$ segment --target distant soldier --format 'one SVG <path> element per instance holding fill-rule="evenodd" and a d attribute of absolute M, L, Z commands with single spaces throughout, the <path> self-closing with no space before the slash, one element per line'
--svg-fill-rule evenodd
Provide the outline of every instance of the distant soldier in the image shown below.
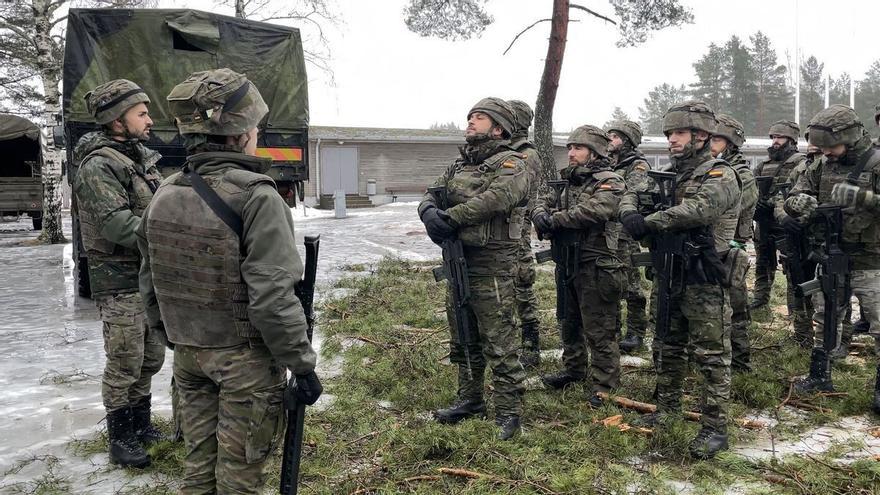
<path fill-rule="evenodd" d="M 485 366 L 492 370 L 492 385 L 495 395 L 495 422 L 500 428 L 499 438 L 506 441 L 521 432 L 520 419 L 522 414 L 525 372 L 518 358 L 520 335 L 515 325 L 515 281 L 520 257 L 523 213 L 530 189 L 530 179 L 524 156 L 511 148 L 509 139 L 516 127 L 515 110 L 503 99 L 489 97 L 481 100 L 467 113 L 468 124 L 465 134 L 467 145 L 461 148 L 461 156 L 434 182 L 434 186 L 447 188 L 448 203 L 445 210 L 432 193 L 427 194 L 417 209 L 431 239 L 438 244 L 455 237 L 463 243 L 470 293 L 467 317 L 476 338 L 474 343 L 460 343 L 450 296 L 447 297 L 447 312 L 451 334 L 450 360 L 458 366 L 458 389 L 456 401 L 449 407 L 435 411 L 435 419 L 441 423 L 456 423 L 468 418 L 485 416 L 484 385 Z"/>
<path fill-rule="evenodd" d="M 624 178 L 628 191 L 645 191 L 648 187 L 647 173 L 651 168 L 643 155 L 638 148 L 641 143 L 643 134 L 641 127 L 636 121 L 613 121 L 604 128 L 610 137 L 609 150 L 614 172 Z M 642 287 L 642 279 L 639 268 L 632 264 L 631 255 L 641 251 L 641 246 L 624 231 L 619 234 L 619 257 L 626 267 L 627 285 L 624 296 L 627 309 L 626 336 L 619 342 L 620 352 L 627 354 L 633 353 L 642 348 L 647 326 L 646 297 Z"/>
<path fill-rule="evenodd" d="M 755 176 L 770 176 L 774 178 L 774 189 L 771 194 L 776 195 L 776 186 L 787 181 L 792 170 L 806 159 L 803 153 L 798 152 L 797 144 L 800 134 L 800 129 L 797 123 L 781 119 L 770 126 L 769 136 L 773 142 L 768 149 L 769 159 L 759 164 L 755 171 Z M 781 234 L 775 227 L 769 232 L 763 232 L 760 227 L 755 232 L 756 270 L 754 293 L 750 308 L 757 309 L 768 305 L 777 267 L 777 255 L 774 237 Z M 769 200 L 759 200 L 756 209 L 756 221 L 760 217 L 772 219 L 776 203 Z M 794 320 L 795 335 L 803 335 L 811 331 L 808 327 L 810 319 L 801 313 L 795 312 L 792 316 Z"/>
<path fill-rule="evenodd" d="M 796 184 L 784 206 L 783 227 L 797 233 L 804 229 L 816 207 L 829 204 L 843 206 L 843 225 L 840 246 L 849 258 L 849 284 L 868 320 L 876 344 L 880 345 L 880 151 L 872 145 L 871 138 L 853 110 L 847 106 L 835 104 L 817 113 L 809 122 L 809 142 L 821 148 L 826 160 L 814 162 Z M 837 302 L 837 308 L 826 308 L 823 293 L 813 295 L 814 316 L 816 330 L 808 377 L 795 384 L 795 391 L 800 394 L 833 390 L 829 357 L 823 345 L 823 323 L 827 311 L 837 311 L 841 321 L 850 303 L 848 294 L 841 290 L 842 295 Z M 873 399 L 873 410 L 880 415 L 880 364 L 878 366 Z"/>
<path fill-rule="evenodd" d="M 567 141 L 569 166 L 559 173 L 567 182 L 563 209 L 559 209 L 555 190 L 540 200 L 534 211 L 532 219 L 538 232 L 551 238 L 566 229 L 577 233 L 579 252 L 575 254 L 577 265 L 567 283 L 565 298 L 565 314 L 562 322 L 563 368 L 560 372 L 543 378 L 546 386 L 556 389 L 585 378 L 589 367 L 591 381 L 589 402 L 594 408 L 602 405 L 599 392 L 608 393 L 619 387 L 620 373 L 619 336 L 618 323 L 621 299 L 626 282 L 625 267 L 618 257 L 618 241 L 621 225 L 616 221 L 620 198 L 626 189 L 624 179 L 614 172 L 606 154 L 610 140 L 606 133 L 595 126 L 585 125 L 574 130 Z"/>
<path fill-rule="evenodd" d="M 283 396 L 288 385 L 287 370 L 295 375 L 297 403 L 313 404 L 324 390 L 314 370 L 317 357 L 307 338 L 307 321 L 294 287 L 302 278 L 303 266 L 295 245 L 294 227 L 290 211 L 267 175 L 271 160 L 255 157 L 259 123 L 269 110 L 256 87 L 243 75 L 226 68 L 194 73 L 172 89 L 167 99 L 188 154 L 181 172 L 170 175 L 162 184 L 144 215 L 138 237 L 144 260 L 141 273 L 141 287 L 151 328 L 165 332 L 174 349 L 174 375 L 179 395 L 179 419 L 187 451 L 180 495 L 216 493 L 261 494 L 265 483 L 264 467 L 276 445 L 284 419 Z"/>
<path fill-rule="evenodd" d="M 103 335 L 106 360 L 102 383 L 102 397 L 107 416 L 110 462 L 124 466 L 145 467 L 151 463 L 143 445 L 159 440 L 162 436 L 150 423 L 152 377 L 162 368 L 165 354 L 165 337 L 150 330 L 145 324 L 142 298 L 138 291 L 138 273 L 141 261 L 137 246 L 135 233 L 141 222 L 141 217 L 161 179 L 155 165 L 161 156 L 141 143 L 148 140 L 152 123 L 147 105 L 151 102 L 144 90 L 130 80 L 118 79 L 100 85 L 85 96 L 88 109 L 102 129 L 82 136 L 74 150 L 79 169 L 73 184 L 75 207 L 78 212 L 83 245 L 86 251 L 92 294 L 103 323 Z"/>
<path fill-rule="evenodd" d="M 746 279 L 749 266 L 749 258 L 746 252 L 746 244 L 753 238 L 753 219 L 758 198 L 758 191 L 754 176 L 748 162 L 744 158 L 740 149 L 745 140 L 744 130 L 741 123 L 729 115 L 717 114 L 718 124 L 710 142 L 710 149 L 713 157 L 727 161 L 738 175 L 742 186 L 742 196 L 738 223 L 730 247 L 728 265 L 733 271 L 731 278 L 732 284 L 729 290 L 732 313 L 731 324 L 731 339 L 732 355 L 731 368 L 733 372 L 750 372 L 750 345 L 748 331 L 751 320 Z"/>
<path fill-rule="evenodd" d="M 700 246 L 699 254 L 674 255 L 670 310 L 670 327 L 660 336 L 660 315 L 658 315 L 657 412 L 643 417 L 642 424 L 655 425 L 664 422 L 669 414 L 680 414 L 683 382 L 687 372 L 689 355 L 701 371 L 704 381 L 700 407 L 702 428 L 688 448 L 694 458 L 709 458 L 728 448 L 727 425 L 727 407 L 730 391 L 730 307 L 725 272 L 717 267 L 728 248 L 738 223 L 741 192 L 737 174 L 725 161 L 711 158 L 709 140 L 717 125 L 714 112 L 704 102 L 690 101 L 670 107 L 663 119 L 663 130 L 668 139 L 672 166 L 676 176 L 674 187 L 675 206 L 644 216 L 642 212 L 654 205 L 640 205 L 638 193 L 628 191 L 621 202 L 620 215 L 625 228 L 636 241 L 648 236 L 667 234 L 685 234 L 690 242 Z"/>
<path fill-rule="evenodd" d="M 534 114 L 528 104 L 519 100 L 508 100 L 516 115 L 516 128 L 511 137 L 511 147 L 525 156 L 525 162 L 530 179 L 529 204 L 525 210 L 522 235 L 520 242 L 520 255 L 515 284 L 517 314 L 521 323 L 522 345 L 520 359 L 523 365 L 528 368 L 536 367 L 540 362 L 538 306 L 533 287 L 536 278 L 535 259 L 532 251 L 531 240 L 532 225 L 530 219 L 530 214 L 536 202 L 538 187 L 542 179 L 541 170 L 541 161 L 533 144 L 529 139 L 528 133 Z"/>

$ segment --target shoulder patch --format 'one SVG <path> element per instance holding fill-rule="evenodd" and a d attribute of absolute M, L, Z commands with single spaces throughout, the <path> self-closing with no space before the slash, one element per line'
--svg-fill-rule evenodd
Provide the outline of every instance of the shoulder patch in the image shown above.
<path fill-rule="evenodd" d="M 639 162 L 634 166 L 634 170 L 637 170 L 641 172 L 645 172 L 649 170 L 649 168 L 647 164 L 643 162 Z"/>
<path fill-rule="evenodd" d="M 708 175 L 712 177 L 717 177 L 725 175 L 723 169 L 715 168 L 717 169 L 709 170 Z"/>
<path fill-rule="evenodd" d="M 502 167 L 505 168 L 516 168 L 517 163 L 513 160 L 508 159 L 502 163 Z"/>

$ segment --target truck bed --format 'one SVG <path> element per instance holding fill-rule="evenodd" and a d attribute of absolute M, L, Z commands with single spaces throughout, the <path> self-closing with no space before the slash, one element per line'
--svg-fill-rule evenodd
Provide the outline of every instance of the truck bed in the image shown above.
<path fill-rule="evenodd" d="M 0 177 L 0 212 L 6 213 L 36 211 L 42 210 L 42 183 L 39 177 L 34 178 L 30 177 Z"/>

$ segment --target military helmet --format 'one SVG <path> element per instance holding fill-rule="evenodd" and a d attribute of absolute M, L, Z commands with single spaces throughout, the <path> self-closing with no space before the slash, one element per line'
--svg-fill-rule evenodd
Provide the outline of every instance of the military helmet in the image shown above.
<path fill-rule="evenodd" d="M 808 128 L 808 135 L 809 143 L 821 147 L 831 147 L 839 144 L 852 145 L 864 136 L 864 127 L 854 110 L 846 105 L 834 104 L 816 114 L 810 121 Z"/>
<path fill-rule="evenodd" d="M 534 117 L 534 113 L 530 106 L 526 102 L 519 100 L 508 100 L 507 102 L 512 108 L 514 110 L 517 128 L 521 131 L 527 131 L 531 125 Z"/>
<path fill-rule="evenodd" d="M 226 68 L 205 71 L 194 72 L 184 81 L 173 88 L 167 97 L 172 115 L 175 117 L 179 131 L 182 135 L 189 134 L 198 134 L 228 136 L 236 136 L 246 133 L 257 126 L 269 111 L 259 91 L 245 76 Z"/>
<path fill-rule="evenodd" d="M 584 125 L 575 129 L 568 138 L 567 145 L 575 144 L 584 145 L 591 149 L 595 153 L 601 157 L 608 158 L 608 146 L 610 142 L 610 138 L 606 132 L 596 126 L 590 125 Z"/>
<path fill-rule="evenodd" d="M 718 122 L 714 134 L 725 138 L 736 147 L 741 147 L 745 140 L 744 129 L 742 124 L 731 116 L 724 114 L 718 114 L 716 118 Z"/>
<path fill-rule="evenodd" d="M 474 112 L 480 112 L 487 115 L 509 135 L 516 131 L 517 123 L 516 112 L 510 104 L 504 100 L 496 97 L 486 97 L 477 102 L 470 110 L 467 115 L 468 119 Z"/>
<path fill-rule="evenodd" d="M 665 135 L 676 129 L 684 129 L 701 130 L 711 134 L 715 131 L 716 125 L 716 120 L 714 111 L 705 102 L 692 100 L 672 106 L 666 113 L 663 118 L 663 124 L 662 129 Z"/>
<path fill-rule="evenodd" d="M 800 135 L 800 128 L 797 123 L 789 120 L 780 120 L 771 124 L 768 134 L 770 136 L 777 135 L 790 138 L 795 144 L 798 140 Z"/>
<path fill-rule="evenodd" d="M 142 88 L 132 81 L 124 79 L 116 79 L 100 85 L 85 95 L 86 104 L 89 112 L 95 119 L 97 124 L 104 125 L 122 117 L 128 109 L 140 103 L 150 103 L 150 99 Z"/>
<path fill-rule="evenodd" d="M 614 132 L 624 136 L 629 139 L 630 143 L 634 146 L 638 146 L 641 144 L 643 133 L 641 126 L 636 122 L 625 120 L 621 120 L 617 121 L 613 121 L 609 124 L 605 126 L 605 132 Z"/>

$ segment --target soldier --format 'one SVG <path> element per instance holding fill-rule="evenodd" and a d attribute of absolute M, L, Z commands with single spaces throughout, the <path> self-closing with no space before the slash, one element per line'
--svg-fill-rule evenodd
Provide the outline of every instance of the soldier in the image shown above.
<path fill-rule="evenodd" d="M 785 120 L 780 120 L 771 125 L 769 132 L 772 144 L 768 149 L 769 159 L 759 164 L 755 171 L 755 176 L 774 176 L 774 187 L 785 182 L 792 170 L 806 159 L 805 155 L 799 152 L 797 146 L 800 130 L 797 123 Z M 780 232 L 762 232 L 759 227 L 755 232 L 756 266 L 756 275 L 753 299 L 749 309 L 757 309 L 768 305 L 777 267 L 777 258 L 775 242 L 772 237 Z M 808 334 L 812 331 L 806 328 L 809 323 L 809 318 L 796 311 L 792 316 L 794 321 L 795 335 Z M 759 200 L 756 209 L 756 221 L 760 217 L 772 217 L 775 206 L 774 202 L 767 200 Z"/>
<path fill-rule="evenodd" d="M 528 138 L 528 131 L 534 115 L 528 104 L 519 100 L 508 100 L 516 115 L 516 128 L 511 137 L 511 148 L 524 155 L 530 179 L 529 204 L 524 212 L 522 236 L 520 242 L 520 254 L 515 281 L 516 307 L 521 326 L 522 336 L 522 346 L 520 360 L 525 368 L 536 368 L 540 363 L 538 306 L 533 287 L 536 277 L 534 256 L 532 252 L 531 239 L 532 226 L 529 215 L 534 206 L 541 177 L 541 162 L 536 149 Z"/>
<path fill-rule="evenodd" d="M 735 270 L 731 278 L 732 284 L 729 291 L 732 312 L 730 337 L 732 354 L 731 367 L 733 372 L 750 372 L 750 345 L 748 331 L 751 321 L 746 280 L 749 264 L 748 256 L 745 251 L 747 242 L 753 239 L 753 219 L 758 196 L 758 191 L 754 176 L 747 161 L 743 157 L 740 148 L 745 140 L 744 130 L 741 123 L 729 115 L 717 114 L 718 125 L 710 141 L 710 150 L 713 157 L 727 161 L 737 174 L 742 185 L 742 196 L 738 223 L 731 244 L 731 249 L 727 256 L 733 256 L 729 265 Z"/>
<path fill-rule="evenodd" d="M 620 214 L 622 222 L 634 239 L 639 240 L 647 235 L 666 233 L 684 233 L 693 242 L 703 247 L 699 255 L 685 259 L 675 256 L 672 297 L 670 301 L 671 321 L 665 335 L 658 335 L 657 412 L 643 418 L 643 424 L 654 425 L 664 422 L 668 415 L 680 412 L 683 381 L 687 372 L 689 354 L 704 376 L 701 402 L 702 428 L 688 448 L 694 458 L 709 458 L 728 447 L 727 426 L 727 406 L 730 390 L 730 310 L 724 270 L 717 269 L 718 259 L 726 253 L 738 223 L 741 191 L 737 174 L 725 161 L 712 159 L 708 140 L 717 127 L 714 113 L 704 102 L 692 101 L 671 107 L 663 118 L 663 130 L 668 139 L 672 166 L 677 176 L 674 186 L 675 206 L 643 216 L 640 212 L 637 193 L 628 192 L 621 202 Z"/>
<path fill-rule="evenodd" d="M 557 390 L 572 382 L 583 380 L 587 376 L 588 364 L 591 378 L 589 404 L 598 408 L 602 403 L 599 393 L 608 393 L 620 386 L 620 358 L 618 346 L 620 301 L 626 282 L 626 266 L 618 259 L 620 225 L 616 220 L 620 198 L 626 189 L 624 178 L 613 172 L 608 156 L 609 136 L 602 130 L 592 125 L 585 125 L 573 130 L 567 142 L 569 165 L 559 173 L 568 182 L 565 193 L 567 199 L 563 209 L 559 209 L 555 190 L 540 200 L 534 211 L 532 219 L 539 233 L 552 235 L 564 229 L 575 230 L 578 235 L 577 269 L 567 284 L 564 318 L 561 331 L 563 344 L 562 371 L 544 378 L 544 384 Z"/>
<path fill-rule="evenodd" d="M 495 422 L 500 428 L 499 439 L 508 440 L 520 432 L 525 372 L 518 358 L 519 338 L 514 319 L 515 282 L 520 252 L 521 223 L 530 188 L 528 171 L 523 156 L 511 148 L 509 139 L 516 127 L 515 111 L 502 99 L 489 97 L 481 100 L 467 113 L 468 123 L 465 135 L 467 145 L 461 148 L 461 155 L 433 185 L 446 187 L 449 203 L 446 209 L 441 209 L 433 195 L 427 193 L 417 209 L 429 235 L 436 244 L 456 237 L 463 243 L 470 291 L 470 303 L 467 314 L 478 341 L 470 344 L 459 343 L 451 297 L 447 296 L 447 312 L 451 334 L 450 360 L 458 366 L 458 397 L 450 407 L 434 411 L 436 421 L 450 425 L 471 417 L 485 417 L 484 372 L 487 365 L 491 368 L 495 407 Z"/>
<path fill-rule="evenodd" d="M 844 221 L 840 246 L 849 257 L 850 271 L 848 276 L 851 290 L 858 300 L 869 322 L 871 334 L 880 342 L 880 253 L 880 158 L 880 152 L 873 146 L 869 135 L 854 111 L 847 106 L 835 104 L 817 113 L 809 122 L 809 142 L 821 148 L 826 160 L 814 162 L 796 184 L 784 206 L 785 214 L 781 222 L 787 230 L 801 232 L 817 205 L 842 205 Z M 795 384 L 795 391 L 800 394 L 833 390 L 829 360 L 824 348 L 822 331 L 826 308 L 822 294 L 817 292 L 813 298 L 815 326 L 816 330 L 808 377 Z M 873 401 L 873 410 L 880 415 L 880 366 L 878 366 Z M 837 310 L 841 320 L 849 304 L 849 294 L 841 297 L 837 308 L 827 310 Z"/>
<path fill-rule="evenodd" d="M 604 128 L 610 138 L 610 157 L 614 165 L 613 171 L 626 180 L 627 190 L 640 191 L 647 191 L 648 184 L 647 173 L 651 167 L 637 147 L 641 144 L 643 132 L 640 125 L 636 122 L 623 120 L 612 122 Z M 632 264 L 631 256 L 641 251 L 641 246 L 630 237 L 626 232 L 622 230 L 619 241 L 619 257 L 626 267 L 627 285 L 624 298 L 627 309 L 626 336 L 619 343 L 620 352 L 627 354 L 634 353 L 642 348 L 647 326 L 646 305 L 646 297 L 642 288 L 640 269 Z"/>
<path fill-rule="evenodd" d="M 296 395 L 299 402 L 313 405 L 323 390 L 314 369 L 317 356 L 308 342 L 306 317 L 294 291 L 304 269 L 295 246 L 294 227 L 289 209 L 266 174 L 271 161 L 254 156 L 258 137 L 257 125 L 269 111 L 256 87 L 242 75 L 225 68 L 195 73 L 172 89 L 166 99 L 189 154 L 182 170 L 165 179 L 144 215 L 137 241 L 144 257 L 140 279 L 150 327 L 165 334 L 174 347 L 174 374 L 180 398 L 180 419 L 186 448 L 185 471 L 179 493 L 262 493 L 264 482 L 263 466 L 275 447 L 284 419 L 283 397 L 287 383 L 287 369 L 296 377 Z M 236 219 L 240 228 L 233 230 Z"/>
<path fill-rule="evenodd" d="M 73 185 L 75 204 L 79 217 L 83 246 L 87 255 L 92 294 L 103 324 L 103 335 L 106 360 L 102 383 L 102 397 L 107 416 L 110 462 L 124 466 L 146 467 L 150 461 L 143 445 L 159 440 L 162 436 L 150 423 L 152 377 L 160 370 L 164 361 L 165 349 L 163 338 L 147 328 L 144 319 L 142 298 L 138 291 L 138 272 L 141 260 L 137 248 L 135 233 L 140 224 L 142 215 L 161 179 L 155 165 L 160 155 L 141 144 L 148 140 L 152 122 L 147 105 L 151 101 L 144 90 L 130 80 L 118 79 L 100 85 L 85 95 L 87 107 L 102 130 L 85 134 L 76 145 L 75 157 L 80 166 Z"/>

